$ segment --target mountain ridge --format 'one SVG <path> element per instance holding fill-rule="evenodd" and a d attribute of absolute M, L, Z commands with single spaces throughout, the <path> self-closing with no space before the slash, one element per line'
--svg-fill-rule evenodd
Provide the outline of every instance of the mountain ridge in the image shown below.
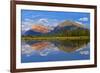
<path fill-rule="evenodd" d="M 78 30 L 83 31 L 85 30 L 89 31 L 89 29 L 85 28 L 83 25 L 73 21 L 65 20 L 67 21 L 64 21 L 58 24 L 58 26 L 54 27 L 54 29 L 53 30 L 49 30 L 49 28 L 45 26 L 37 24 L 38 25 L 33 25 L 31 29 L 25 32 L 26 37 L 28 35 L 46 35 L 53 34 L 53 35 L 67 32 L 68 31 L 72 32 L 72 31 L 76 30 L 80 31 Z"/>

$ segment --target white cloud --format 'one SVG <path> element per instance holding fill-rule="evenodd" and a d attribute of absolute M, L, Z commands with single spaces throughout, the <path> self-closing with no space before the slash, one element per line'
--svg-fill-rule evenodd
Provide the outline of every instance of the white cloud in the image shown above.
<path fill-rule="evenodd" d="M 32 54 L 34 50 L 33 49 L 32 50 L 30 46 L 22 42 L 22 47 L 21 51 L 22 49 L 22 54 L 29 55 L 31 55 Z"/>
<path fill-rule="evenodd" d="M 22 31 L 26 31 L 29 30 L 32 25 L 32 23 L 28 22 L 22 22 L 21 28 L 22 26 Z"/>
<path fill-rule="evenodd" d="M 40 52 L 40 56 L 47 56 L 49 53 L 49 51 L 45 51 L 47 52 Z"/>
<path fill-rule="evenodd" d="M 37 23 L 41 23 L 40 24 L 45 26 L 48 27 L 49 30 L 53 30 L 55 26 L 56 27 L 57 26 L 59 21 L 56 19 L 52 19 L 42 18 L 38 20 Z"/>
<path fill-rule="evenodd" d="M 88 21 L 88 18 L 86 17 L 82 17 L 84 18 L 80 18 L 79 21 Z"/>
<path fill-rule="evenodd" d="M 56 19 L 52 19 L 42 18 L 34 20 L 30 19 L 26 18 L 28 19 L 25 19 L 24 22 L 23 20 L 21 25 L 23 34 L 24 34 L 24 32 L 30 29 L 31 29 L 32 25 L 39 24 L 45 26 L 50 30 L 52 30 L 57 26 L 59 21 Z"/>
<path fill-rule="evenodd" d="M 82 22 L 74 21 L 79 24 L 84 24 Z"/>
<path fill-rule="evenodd" d="M 22 21 L 21 28 L 22 28 L 22 32 L 24 32 L 30 29 L 33 24 L 34 24 L 34 20 L 30 19 L 24 19 L 26 20 Z"/>
<path fill-rule="evenodd" d="M 34 22 L 34 20 L 26 18 L 25 21 L 30 22 Z"/>
<path fill-rule="evenodd" d="M 48 23 L 49 23 L 47 19 L 43 18 L 42 18 L 37 21 L 40 23 L 45 23 L 43 24 Z"/>
<path fill-rule="evenodd" d="M 80 51 L 80 54 L 84 55 L 88 55 L 89 53 L 89 51 Z"/>
<path fill-rule="evenodd" d="M 41 16 L 42 15 L 32 15 L 32 17 L 33 19 Z"/>

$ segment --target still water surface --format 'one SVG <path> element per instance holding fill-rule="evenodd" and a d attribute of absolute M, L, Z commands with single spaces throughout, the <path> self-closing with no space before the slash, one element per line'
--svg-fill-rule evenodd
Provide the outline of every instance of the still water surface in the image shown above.
<path fill-rule="evenodd" d="M 21 62 L 24 63 L 37 62 L 41 62 L 56 61 L 64 61 L 79 60 L 86 60 L 90 59 L 90 45 L 89 41 L 85 40 L 71 40 L 73 41 L 64 40 L 58 41 L 60 40 L 47 41 L 43 40 L 45 41 L 36 41 L 32 40 L 34 41 L 22 41 L 21 54 Z"/>

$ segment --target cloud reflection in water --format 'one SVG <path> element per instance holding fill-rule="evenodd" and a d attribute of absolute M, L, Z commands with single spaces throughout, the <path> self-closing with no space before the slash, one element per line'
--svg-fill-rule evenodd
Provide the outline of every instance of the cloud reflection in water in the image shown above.
<path fill-rule="evenodd" d="M 82 41 L 84 42 L 80 41 L 67 41 L 63 40 L 65 41 L 29 41 L 25 42 L 27 41 L 22 41 L 22 54 L 21 58 L 22 57 L 21 61 L 22 63 L 31 62 L 40 62 L 53 61 L 57 61 L 72 60 L 82 60 L 89 59 L 90 57 L 90 53 L 89 55 L 90 49 L 90 45 L 88 41 Z"/>

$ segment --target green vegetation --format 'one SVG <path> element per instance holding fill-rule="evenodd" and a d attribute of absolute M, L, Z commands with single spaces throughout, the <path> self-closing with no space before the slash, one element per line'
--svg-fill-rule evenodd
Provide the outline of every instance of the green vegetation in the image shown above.
<path fill-rule="evenodd" d="M 86 29 L 79 29 L 69 30 L 63 29 L 57 33 L 55 33 L 51 35 L 51 34 L 47 36 L 62 36 L 60 37 L 65 36 L 89 36 L 90 34 L 89 30 L 88 29 L 84 30 Z"/>
<path fill-rule="evenodd" d="M 90 39 L 90 33 L 88 29 L 78 29 L 70 30 L 62 29 L 62 31 L 59 31 L 55 33 L 56 32 L 52 33 L 50 33 L 35 35 L 31 35 L 23 36 L 22 34 L 22 40 L 83 40 Z"/>
<path fill-rule="evenodd" d="M 23 35 L 22 40 L 82 40 L 89 39 L 89 37 L 87 36 L 74 37 L 36 37 L 32 36 L 34 37 L 30 36 L 24 36 Z"/>

